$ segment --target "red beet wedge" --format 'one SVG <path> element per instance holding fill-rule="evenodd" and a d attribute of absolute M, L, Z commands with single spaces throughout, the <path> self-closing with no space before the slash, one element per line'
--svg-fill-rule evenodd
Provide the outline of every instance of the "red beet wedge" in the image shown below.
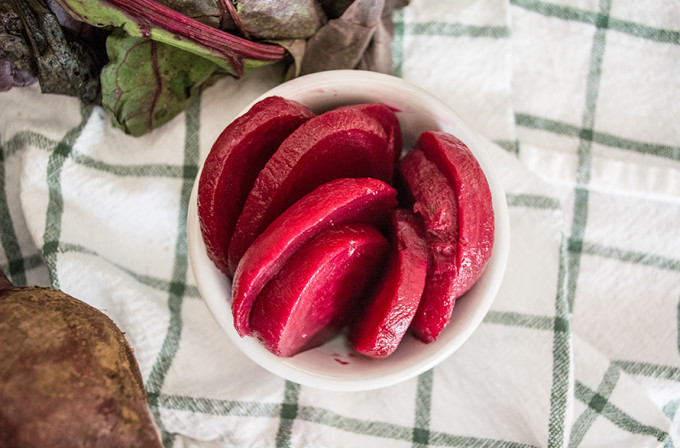
<path fill-rule="evenodd" d="M 413 210 L 422 218 L 426 234 L 429 262 L 426 282 L 418 313 L 413 323 L 414 334 L 420 339 L 429 342 L 436 338 L 433 333 L 438 334 L 448 322 L 456 298 L 454 294 L 451 281 L 456 271 L 456 255 L 458 236 L 457 202 L 455 193 L 450 186 L 447 180 L 434 163 L 428 160 L 421 150 L 415 149 L 403 157 L 399 166 L 399 173 L 404 182 L 402 192 L 413 199 Z M 436 308 L 429 312 L 427 316 L 422 316 L 423 307 L 430 303 L 436 304 Z"/>
<path fill-rule="evenodd" d="M 418 145 L 430 160 L 436 164 L 452 185 L 457 195 L 459 231 L 457 259 L 457 275 L 454 280 L 455 294 L 459 296 L 467 292 L 482 274 L 491 255 L 494 239 L 495 223 L 491 192 L 486 177 L 477 160 L 466 145 L 454 136 L 448 133 L 431 131 L 421 134 Z"/>
<path fill-rule="evenodd" d="M 386 132 L 389 150 L 393 155 L 395 164 L 400 158 L 402 153 L 403 145 L 401 129 L 399 121 L 395 113 L 388 106 L 381 104 L 358 104 L 358 105 L 343 106 L 352 109 L 356 109 L 372 117 L 378 121 Z"/>
<path fill-rule="evenodd" d="M 390 152 L 385 131 L 377 120 L 358 110 L 348 108 L 331 110 L 308 121 L 289 136 L 267 163 L 258 176 L 238 218 L 228 252 L 229 272 L 234 272 L 241 258 L 254 240 L 278 215 L 303 196 L 322 184 L 336 178 L 361 177 L 372 177 L 390 183 L 393 169 L 393 156 Z"/>
<path fill-rule="evenodd" d="M 198 211 L 200 226 L 209 257 L 220 270 L 227 274 L 227 251 L 238 216 L 258 174 L 283 140 L 302 124 L 314 115 L 309 109 L 296 102 L 273 96 L 254 104 L 250 110 L 226 127 L 215 142 L 206 159 L 199 182 L 198 193 Z"/>
<path fill-rule="evenodd" d="M 337 335 L 346 325 L 354 307 L 375 275 L 380 272 L 385 256 L 389 250 L 389 243 L 381 233 L 369 224 L 349 224 L 333 228 L 321 234 L 298 251 L 260 293 L 253 307 L 250 320 L 252 332 L 270 352 L 282 357 L 290 357 L 300 352 L 320 345 Z"/>
<path fill-rule="evenodd" d="M 369 178 L 340 178 L 321 185 L 295 203 L 276 218 L 249 248 L 238 266 L 233 279 L 232 308 L 235 329 L 242 336 L 251 335 L 250 315 L 253 304 L 264 287 L 296 252 L 315 237 L 331 227 L 353 222 L 383 223 L 396 205 L 396 190 L 380 180 Z"/>
<path fill-rule="evenodd" d="M 358 310 L 349 335 L 354 347 L 358 352 L 373 358 L 385 358 L 394 352 L 408 329 L 418 307 L 426 280 L 428 255 L 421 221 L 411 212 L 405 209 L 397 209 L 392 213 L 391 226 L 392 251 L 387 268 L 377 288 L 374 296 L 365 309 Z"/>
<path fill-rule="evenodd" d="M 400 168 L 400 173 L 410 188 L 415 200 L 414 210 L 423 216 L 427 234 L 430 262 L 424 293 L 411 327 L 415 336 L 425 342 L 434 341 L 448 324 L 456 299 L 465 293 L 480 277 L 490 256 L 493 244 L 494 220 L 490 191 L 484 174 L 476 159 L 465 145 L 450 134 L 430 131 L 422 134 L 411 159 L 404 158 Z"/>

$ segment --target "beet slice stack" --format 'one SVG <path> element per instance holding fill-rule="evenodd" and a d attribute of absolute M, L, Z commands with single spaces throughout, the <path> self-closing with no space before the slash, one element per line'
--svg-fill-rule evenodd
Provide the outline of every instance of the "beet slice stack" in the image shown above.
<path fill-rule="evenodd" d="M 396 190 L 384 182 L 370 178 L 340 178 L 321 185 L 295 203 L 277 218 L 266 229 L 249 248 L 239 264 L 233 279 L 232 306 L 235 327 L 240 336 L 251 335 L 250 320 L 250 312 L 257 297 L 267 284 L 296 252 L 315 237 L 331 227 L 354 222 L 365 222 L 382 227 L 392 209 L 396 207 Z"/>
<path fill-rule="evenodd" d="M 373 118 L 378 121 L 385 131 L 387 138 L 388 150 L 393 156 L 395 164 L 399 160 L 402 154 L 403 146 L 403 142 L 400 124 L 396 115 L 387 105 L 373 103 L 367 104 L 359 104 L 347 106 L 343 108 L 358 110 Z"/>
<path fill-rule="evenodd" d="M 345 328 L 356 351 L 372 358 L 385 358 L 395 351 L 409 329 L 422 342 L 434 342 L 450 321 L 455 303 L 481 276 L 490 257 L 494 240 L 494 214 L 489 184 L 477 160 L 466 145 L 451 134 L 435 130 L 422 133 L 413 149 L 402 157 L 402 136 L 398 115 L 381 103 L 348 105 L 316 115 L 297 102 L 271 96 L 259 102 L 222 132 L 208 155 L 198 185 L 199 222 L 209 257 L 222 272 L 233 278 L 231 299 L 234 326 L 240 337 L 255 335 L 268 350 L 279 356 L 288 357 L 321 344 Z"/>
<path fill-rule="evenodd" d="M 418 307 L 424 289 L 427 272 L 427 249 L 421 223 L 413 213 L 404 209 L 396 209 L 391 216 L 391 235 L 392 251 L 386 270 L 374 294 L 365 308 L 358 309 L 349 335 L 354 347 L 358 352 L 373 358 L 385 358 L 394 352 L 406 333 Z"/>
<path fill-rule="evenodd" d="M 258 235 L 281 213 L 296 201 L 319 185 L 337 178 L 348 178 L 371 177 L 391 184 L 393 169 L 393 152 L 389 146 L 384 128 L 377 120 L 355 108 L 340 108 L 326 112 L 311 119 L 297 129 L 285 140 L 260 172 L 247 198 L 236 224 L 228 253 L 229 271 L 234 272 L 241 258 Z"/>
<path fill-rule="evenodd" d="M 263 99 L 225 128 L 213 145 L 205 161 L 199 181 L 198 194 L 198 212 L 200 226 L 209 257 L 222 272 L 228 273 L 227 262 L 227 253 L 236 221 L 257 176 L 266 163 L 278 148 L 282 141 L 303 123 L 315 115 L 310 110 L 297 102 L 273 96 Z"/>
<path fill-rule="evenodd" d="M 413 210 L 422 217 L 425 227 L 430 262 L 424 292 L 418 309 L 412 323 L 413 334 L 425 343 L 434 341 L 449 322 L 456 300 L 468 290 L 481 275 L 491 254 L 494 234 L 494 220 L 490 190 L 484 174 L 470 150 L 458 139 L 447 133 L 436 131 L 424 132 L 416 144 L 416 148 L 401 160 L 399 172 L 404 182 L 404 189 L 413 200 Z"/>
<path fill-rule="evenodd" d="M 335 336 L 347 324 L 355 306 L 374 276 L 381 270 L 383 259 L 390 249 L 386 238 L 369 224 L 348 224 L 335 227 L 323 233 L 307 244 L 294 255 L 260 293 L 253 307 L 250 320 L 252 332 L 268 350 L 279 356 L 290 357 L 302 351 L 318 346 Z"/>

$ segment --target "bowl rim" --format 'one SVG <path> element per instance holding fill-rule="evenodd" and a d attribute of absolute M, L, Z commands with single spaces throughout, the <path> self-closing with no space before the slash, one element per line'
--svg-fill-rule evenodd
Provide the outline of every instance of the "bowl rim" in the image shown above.
<path fill-rule="evenodd" d="M 232 120 L 248 111 L 254 104 L 268 96 L 277 95 L 298 100 L 305 104 L 304 95 L 327 94 L 326 88 L 335 94 L 361 86 L 364 93 L 368 89 L 390 89 L 398 94 L 413 95 L 422 103 L 428 105 L 427 110 L 436 117 L 441 130 L 455 128 L 454 135 L 466 143 L 477 159 L 487 178 L 492 195 L 495 226 L 494 244 L 491 256 L 483 274 L 471 290 L 483 289 L 482 297 L 469 314 L 462 331 L 444 342 L 438 340 L 427 345 L 436 346 L 431 355 L 422 357 L 418 361 L 391 372 L 358 377 L 326 375 L 302 369 L 294 358 L 280 358 L 270 353 L 253 337 L 241 338 L 234 330 L 230 304 L 230 281 L 209 260 L 201 234 L 197 209 L 197 190 L 203 167 L 202 160 L 193 185 L 187 215 L 187 237 L 189 261 L 200 295 L 206 303 L 211 315 L 236 347 L 255 363 L 278 376 L 296 383 L 320 389 L 338 391 L 362 391 L 390 386 L 414 377 L 436 366 L 462 346 L 481 323 L 488 312 L 499 291 L 505 272 L 510 246 L 510 228 L 507 202 L 496 167 L 488 152 L 489 143 L 469 128 L 456 112 L 434 95 L 411 83 L 395 76 L 373 72 L 354 70 L 335 70 L 306 75 L 280 84 L 258 96 L 234 116 Z"/>

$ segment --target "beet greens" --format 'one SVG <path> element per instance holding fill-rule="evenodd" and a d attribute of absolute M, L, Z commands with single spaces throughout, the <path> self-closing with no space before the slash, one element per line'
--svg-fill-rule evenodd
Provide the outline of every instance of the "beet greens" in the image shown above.
<path fill-rule="evenodd" d="M 266 64 L 278 63 L 289 67 L 287 77 L 330 69 L 362 69 L 391 72 L 392 11 L 407 4 L 409 0 L 294 0 L 285 2 L 252 0 L 25 0 L 9 0 L 0 4 L 0 91 L 31 84 L 37 79 L 42 92 L 76 96 L 86 103 L 102 105 L 110 114 L 115 125 L 131 135 L 142 135 L 162 125 L 184 110 L 188 101 L 219 77 L 228 76 L 239 78 L 245 73 Z"/>

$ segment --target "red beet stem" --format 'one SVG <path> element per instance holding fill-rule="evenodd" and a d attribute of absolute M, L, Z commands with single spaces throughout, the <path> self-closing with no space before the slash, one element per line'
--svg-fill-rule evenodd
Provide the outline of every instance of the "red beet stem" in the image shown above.
<path fill-rule="evenodd" d="M 213 51 L 230 61 L 230 65 L 241 68 L 235 75 L 240 76 L 243 68 L 238 58 L 251 59 L 265 61 L 279 61 L 287 55 L 286 50 L 280 46 L 253 42 L 202 23 L 153 0 L 106 0 L 106 2 L 133 18 L 142 28 L 146 25 L 150 29 L 155 27 L 163 29 L 178 36 L 192 40 Z"/>

